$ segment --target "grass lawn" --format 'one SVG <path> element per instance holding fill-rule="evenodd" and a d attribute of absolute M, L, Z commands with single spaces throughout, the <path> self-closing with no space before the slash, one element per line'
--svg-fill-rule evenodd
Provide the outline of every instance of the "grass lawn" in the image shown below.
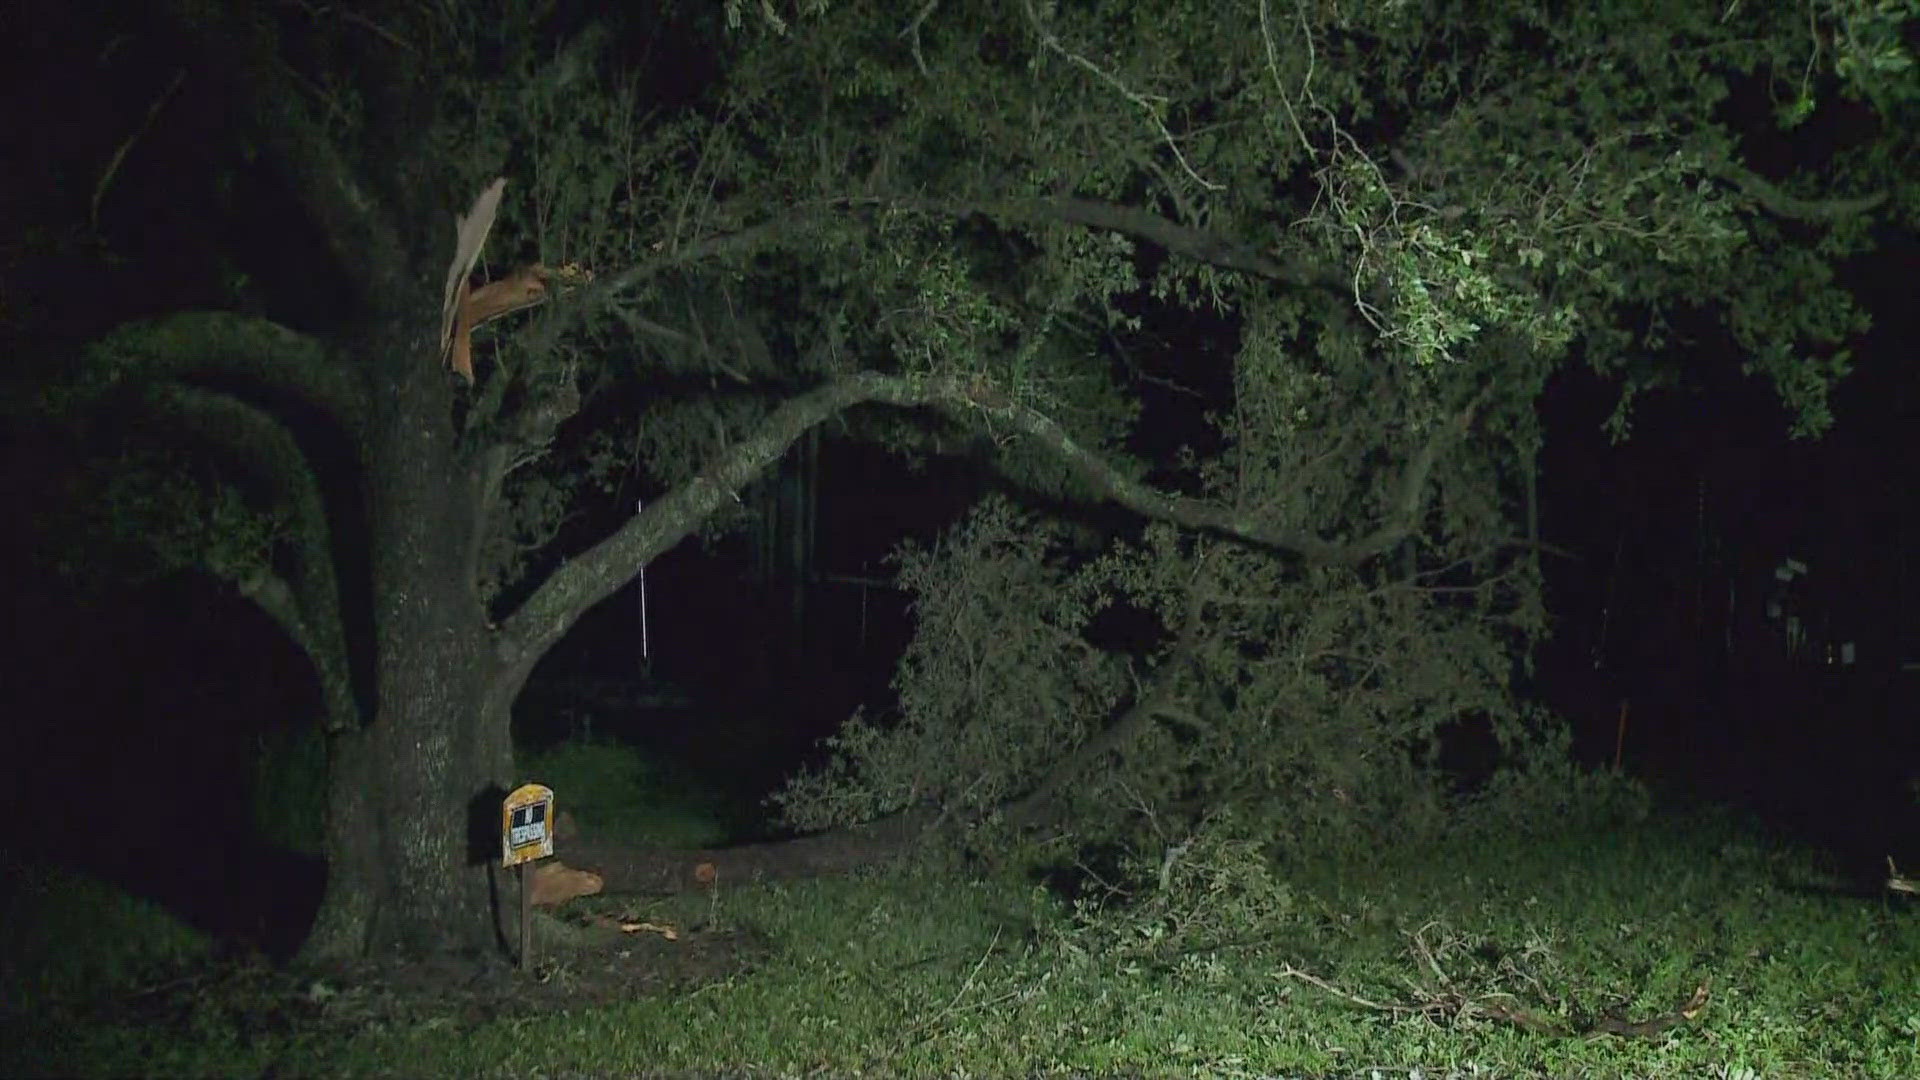
<path fill-rule="evenodd" d="M 1419 858 L 1277 870 L 1256 922 L 1182 910 L 1117 921 L 1096 919 L 1028 886 L 902 872 L 673 898 L 594 897 L 569 906 L 569 918 L 598 911 L 755 943 L 751 955 L 700 980 L 572 1007 L 564 990 L 572 960 L 558 952 L 528 978 L 550 989 L 541 1007 L 485 1017 L 370 1011 L 350 1029 L 303 1022 L 296 1010 L 262 1008 L 245 981 L 193 978 L 219 966 L 159 914 L 76 879 L 44 874 L 11 902 L 9 937 L 41 945 L 8 949 L 4 1075 L 413 1075 L 522 1076 L 666 1074 L 936 1076 L 1119 1075 L 1193 1076 L 1920 1077 L 1920 914 L 1910 896 L 1872 893 L 1823 873 L 1810 853 L 1769 845 L 1721 820 L 1693 817 L 1555 841 L 1424 851 Z M 143 941 L 154 955 L 103 963 L 99 946 Z M 286 978 L 315 1016 L 335 990 Z M 183 987 L 165 1009 L 140 1006 L 165 986 Z M 1664 1030 L 1612 1033 L 1647 1018 L 1666 1018 Z M 1244 900 L 1228 882 L 1214 895 L 1222 909 Z"/>

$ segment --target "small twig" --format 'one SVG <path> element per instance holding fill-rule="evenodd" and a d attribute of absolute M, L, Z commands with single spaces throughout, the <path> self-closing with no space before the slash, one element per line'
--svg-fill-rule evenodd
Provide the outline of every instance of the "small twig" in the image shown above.
<path fill-rule="evenodd" d="M 938 6 L 939 0 L 927 0 L 908 25 L 898 36 L 908 38 L 910 42 L 910 51 L 917 67 L 923 76 L 930 74 L 921 52 L 920 27 Z"/>
<path fill-rule="evenodd" d="M 168 85 L 151 104 L 143 121 L 135 131 L 119 144 L 95 186 L 90 205 L 90 225 L 95 233 L 99 232 L 99 212 L 104 196 L 119 168 L 135 143 L 141 139 L 151 128 L 161 110 L 183 83 L 186 72 L 184 68 L 177 71 Z"/>
<path fill-rule="evenodd" d="M 1890 855 L 1887 860 L 1889 876 L 1885 887 L 1892 891 L 1913 895 L 1920 894 L 1920 882 L 1901 875 Z"/>
<path fill-rule="evenodd" d="M 1172 845 L 1165 851 L 1159 873 L 1159 889 L 1164 894 L 1170 890 L 1172 874 L 1176 865 L 1192 845 L 1193 838 L 1189 837 L 1179 843 Z"/>
<path fill-rule="evenodd" d="M 1425 932 L 1439 924 L 1430 920 L 1411 935 L 1417 952 L 1440 985 L 1451 988 L 1453 983 L 1440 966 L 1431 948 L 1426 942 L 1424 936 Z"/>
<path fill-rule="evenodd" d="M 1427 1013 L 1425 1008 L 1375 1002 L 1341 989 L 1325 980 L 1290 965 L 1284 965 L 1279 972 L 1280 976 L 1297 979 L 1308 983 L 1331 995 L 1368 1009 L 1400 1015 Z"/>
<path fill-rule="evenodd" d="M 1206 191 L 1224 191 L 1225 185 L 1207 180 L 1196 171 L 1180 149 L 1179 143 L 1160 116 L 1160 107 L 1170 101 L 1164 95 L 1150 95 L 1132 89 L 1119 78 L 1083 56 L 1066 48 L 1052 31 L 1042 24 L 1030 1 L 1026 6 L 1029 20 L 1044 46 L 1108 84 L 1125 99 L 1144 111 L 1184 172 Z"/>
<path fill-rule="evenodd" d="M 954 1012 L 959 1003 L 974 985 L 980 972 L 993 954 L 1001 935 L 1001 928 L 996 926 L 993 937 L 979 959 L 970 971 L 963 983 L 946 1005 L 915 1027 L 919 1030 L 924 1030 Z"/>

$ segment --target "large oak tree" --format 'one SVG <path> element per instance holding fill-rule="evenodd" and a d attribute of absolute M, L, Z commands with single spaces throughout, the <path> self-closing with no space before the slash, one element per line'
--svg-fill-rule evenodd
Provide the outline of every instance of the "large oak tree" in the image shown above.
<path fill-rule="evenodd" d="M 856 726 L 842 746 L 854 780 L 801 787 L 789 805 L 817 824 L 862 820 L 932 799 L 944 813 L 1056 820 L 1087 765 L 1146 739 L 1131 775 L 1162 809 L 1288 789 L 1295 819 L 1397 782 L 1391 769 L 1367 778 L 1365 739 L 1406 739 L 1463 710 L 1506 711 L 1506 665 L 1539 627 L 1537 591 L 1521 538 L 1544 380 L 1572 358 L 1620 374 L 1626 397 L 1671 375 L 1673 326 L 1717 325 L 1814 429 L 1861 318 L 1832 275 L 1884 220 L 1912 221 L 1914 75 L 1898 4 L 1382 3 L 834 3 L 793 12 L 741 4 L 590 21 L 513 5 L 173 5 L 195 77 L 218 79 L 245 144 L 298 211 L 284 242 L 318 239 L 310 258 L 342 295 L 310 333 L 240 311 L 188 311 L 122 328 L 90 351 L 78 400 L 160 415 L 219 472 L 151 471 L 116 489 L 175 558 L 191 558 L 260 606 L 307 655 L 322 690 L 329 751 L 328 885 L 309 956 L 486 945 L 493 940 L 484 828 L 513 773 L 509 710 L 540 657 L 659 553 L 733 511 L 738 492 L 817 426 L 917 453 L 964 449 L 1054 501 L 1110 504 L 1166 526 L 1114 548 L 1080 535 L 1064 567 L 1057 534 L 990 509 L 952 544 L 948 578 L 910 561 L 925 602 L 897 736 Z M 644 478 L 645 509 L 585 544 L 556 524 L 622 469 Z M 1335 770 L 1306 774 L 1261 747 L 1357 745 Z M 1118 591 L 1148 630 L 1124 648 L 1091 627 Z M 921 773 L 928 760 L 977 770 L 966 742 L 1002 748 L 980 783 Z M 1057 606 L 985 616 L 948 596 L 1059 599 Z M 1019 620 L 989 664 L 968 647 Z"/>

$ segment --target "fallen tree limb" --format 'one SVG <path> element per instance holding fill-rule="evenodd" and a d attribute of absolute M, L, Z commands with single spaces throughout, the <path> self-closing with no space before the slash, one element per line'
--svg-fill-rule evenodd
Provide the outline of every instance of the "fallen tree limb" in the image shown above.
<path fill-rule="evenodd" d="M 932 815 L 912 809 L 863 826 L 794 838 L 711 849 L 677 849 L 639 845 L 613 840 L 560 837 L 555 853 L 570 865 L 593 871 L 601 877 L 606 891 L 663 895 L 752 882 L 792 880 L 845 872 L 889 862 L 910 852 L 934 821 Z"/>

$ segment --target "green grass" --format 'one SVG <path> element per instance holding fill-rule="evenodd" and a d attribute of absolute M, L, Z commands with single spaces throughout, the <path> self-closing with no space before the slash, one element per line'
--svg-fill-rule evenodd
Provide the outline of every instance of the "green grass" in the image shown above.
<path fill-rule="evenodd" d="M 209 953 L 212 943 L 206 935 L 184 925 L 152 902 L 136 898 L 95 879 L 63 869 L 10 863 L 4 867 L 6 885 L 0 900 L 0 1011 L 14 1013 L 38 1001 L 79 999 L 106 989 L 126 986 L 159 971 L 195 962 Z"/>
<path fill-rule="evenodd" d="M 728 807 L 720 795 L 628 747 L 607 743 L 566 740 L 535 753 L 519 752 L 517 766 L 521 778 L 553 788 L 558 808 L 572 814 L 591 835 L 654 845 L 692 848 L 716 845 L 726 840 Z M 263 738 L 262 751 L 253 763 L 253 819 L 259 838 L 292 852 L 322 855 L 325 805 L 325 743 L 318 726 L 309 725 L 276 729 Z"/>
<path fill-rule="evenodd" d="M 1266 1076 L 1271 1075 L 1491 1076 L 1920 1077 L 1920 913 L 1906 897 L 1867 897 L 1824 874 L 1813 854 L 1769 845 L 1720 820 L 1692 817 L 1557 841 L 1430 849 L 1390 870 L 1329 865 L 1284 868 L 1269 916 L 1182 952 L 1157 945 L 1152 920 L 1084 921 L 1070 907 L 1018 883 L 963 882 L 924 872 L 828 879 L 787 887 L 723 887 L 716 896 L 664 900 L 646 913 L 685 925 L 706 919 L 753 931 L 775 950 L 750 973 L 699 989 L 522 1020 L 377 1032 L 323 1045 L 293 1033 L 237 1035 L 214 1026 L 172 1032 L 167 1072 L 247 1074 L 267 1066 L 302 1075 L 538 1075 L 718 1072 L 758 1075 L 1000 1076 L 1060 1072 L 1124 1075 Z M 1673 1009 L 1706 980 L 1712 999 L 1697 1021 L 1650 1040 L 1537 1034 L 1488 1014 L 1498 1004 L 1574 1025 L 1616 1009 L 1634 1020 Z M 66 1033 L 78 1050 L 60 1063 L 69 1071 L 110 1072 L 143 1037 L 125 1026 Z"/>
<path fill-rule="evenodd" d="M 612 744 L 566 741 L 538 754 L 522 755 L 519 770 L 529 781 L 543 784 L 554 790 L 556 809 L 574 814 L 587 835 L 614 838 L 634 843 L 691 849 L 721 844 L 726 838 L 720 797 L 630 749 Z"/>
<path fill-rule="evenodd" d="M 201 1024 L 185 1039 L 85 1018 L 111 1014 L 115 1002 L 206 963 L 214 942 L 155 905 L 85 875 L 48 866 L 6 865 L 4 901 L 0 901 L 0 1075 L 185 1075 L 221 1069 L 240 1059 L 232 1052 L 232 1032 Z"/>

